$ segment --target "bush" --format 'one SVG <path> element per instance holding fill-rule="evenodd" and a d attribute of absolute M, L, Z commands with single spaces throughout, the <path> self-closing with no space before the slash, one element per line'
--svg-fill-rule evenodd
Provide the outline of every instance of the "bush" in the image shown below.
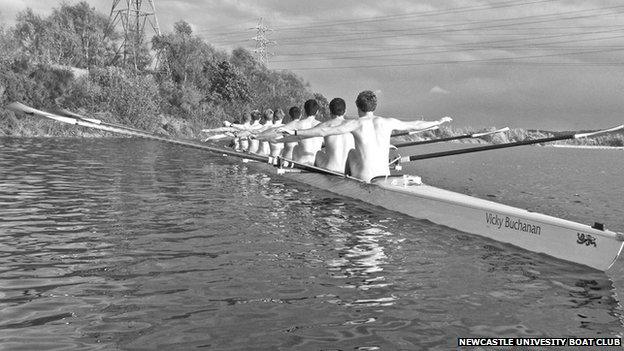
<path fill-rule="evenodd" d="M 73 109 L 85 108 L 90 112 L 109 112 L 115 116 L 120 123 L 151 131 L 155 131 L 159 123 L 158 117 L 160 110 L 157 102 L 159 97 L 157 85 L 153 77 L 149 75 L 143 75 L 127 71 L 114 67 L 109 67 L 105 69 L 92 69 L 88 77 L 79 79 L 63 100 L 63 106 Z"/>
<path fill-rule="evenodd" d="M 3 88 L 2 100 L 0 102 L 4 105 L 13 101 L 18 101 L 34 105 L 40 107 L 50 107 L 56 105 L 56 100 L 62 97 L 70 88 L 73 79 L 73 75 L 70 71 L 60 68 L 56 68 L 43 64 L 33 65 L 28 61 L 24 59 L 18 59 L 9 64 L 5 64 L 0 67 L 3 73 L 0 76 L 0 84 Z"/>

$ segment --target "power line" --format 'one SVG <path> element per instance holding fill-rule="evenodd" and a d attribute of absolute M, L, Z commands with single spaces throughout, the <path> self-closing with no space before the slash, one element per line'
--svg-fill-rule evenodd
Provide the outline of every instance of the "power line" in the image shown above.
<path fill-rule="evenodd" d="M 539 15 L 524 16 L 520 17 L 501 19 L 482 21 L 468 22 L 458 25 L 472 25 L 482 23 L 489 23 L 505 21 L 512 21 L 522 19 L 547 18 L 565 15 L 601 11 L 605 11 L 617 9 L 624 7 L 624 5 L 616 6 L 600 8 L 576 10 L 564 12 Z M 369 21 L 357 20 L 359 21 L 335 21 L 330 24 L 333 26 L 340 26 L 344 28 L 346 24 L 361 23 L 365 23 Z M 317 24 L 315 25 L 292 27 L 286 27 L 292 29 L 308 29 L 320 27 L 324 29 L 328 26 L 325 25 Z M 412 29 L 376 29 L 372 32 L 393 32 L 410 30 Z M 457 26 L 457 24 L 444 24 L 446 25 L 432 26 L 417 29 L 428 29 L 452 26 Z M 289 39 L 299 40 L 307 38 L 315 38 L 315 36 L 309 37 L 289 37 L 279 39 L 282 40 L 291 40 Z M 374 19 L 377 21 L 390 17 L 405 16 L 410 16 L 408 15 L 393 15 L 395 16 L 377 17 Z M 515 3 L 508 6 L 521 5 L 548 1 L 552 0 L 542 0 L 533 2 L 519 4 Z M 361 31 L 344 35 L 350 35 L 370 33 L 372 31 Z M 599 13 L 590 16 L 604 15 L 605 14 Z M 279 28 L 282 32 L 285 28 Z M 548 22 L 546 21 L 542 21 L 539 23 Z M 234 35 L 239 33 L 230 33 Z M 610 13 L 614 15 L 618 13 Z M 337 29 L 333 29 L 334 33 Z M 221 33 L 226 35 L 229 33 Z M 576 17 L 570 18 L 575 19 Z"/>
<path fill-rule="evenodd" d="M 435 16 L 460 13 L 495 9 L 507 7 L 514 7 L 532 4 L 548 2 L 553 2 L 553 0 L 538 0 L 534 1 L 519 3 L 516 1 L 509 1 L 492 4 L 496 6 L 484 5 L 468 6 L 438 10 L 420 11 L 406 14 L 396 15 L 380 16 L 350 21 L 333 21 L 326 23 L 317 23 L 313 25 L 305 26 L 298 26 L 277 28 L 280 30 L 299 29 L 307 29 L 319 27 L 334 26 L 340 26 L 348 24 L 357 24 L 384 21 L 391 19 L 405 19 L 414 17 Z"/>
<path fill-rule="evenodd" d="M 550 14 L 548 15 L 530 16 L 518 17 L 511 19 L 503 19 L 483 21 L 470 22 L 464 25 L 442 25 L 430 27 L 417 28 L 416 30 L 430 30 L 428 31 L 420 31 L 416 33 L 405 33 L 402 37 L 422 36 L 426 35 L 448 33 L 479 29 L 489 29 L 514 26 L 518 25 L 543 23 L 553 21 L 552 16 L 558 16 L 562 14 Z M 334 36 L 334 39 L 319 41 L 307 41 L 306 44 L 324 43 L 339 42 L 355 40 L 373 40 L 396 37 L 398 33 L 393 33 L 386 35 L 369 36 L 341 38 L 340 37 L 348 36 L 354 34 L 346 34 L 342 36 Z M 313 38 L 315 37 L 293 37 L 289 38 L 280 38 L 281 46 L 296 45 L 300 45 L 302 39 Z M 566 21 L 576 19 L 588 18 L 605 14 L 589 14 L 569 17 L 555 18 L 558 21 Z M 491 24 L 497 22 L 521 19 L 530 19 L 532 18 L 543 18 L 538 20 L 533 20 L 517 23 L 513 23 Z M 486 25 L 473 28 L 456 28 L 463 26 L 469 26 L 475 24 L 484 24 Z M 582 10 L 580 11 L 570 11 L 563 14 L 581 13 L 598 10 Z M 624 5 L 613 7 L 614 8 L 624 8 Z M 442 28 L 437 30 L 431 30 L 436 28 Z M 383 33 L 383 29 L 379 31 Z M 408 30 L 415 30 L 413 29 L 405 29 Z"/>
<path fill-rule="evenodd" d="M 306 41 L 306 44 L 313 44 L 326 45 L 332 43 L 338 43 L 355 40 L 366 41 L 389 38 L 421 36 L 434 34 L 455 33 L 455 34 L 467 31 L 484 30 L 490 31 L 505 28 L 530 24 L 551 23 L 554 21 L 567 21 L 577 19 L 589 18 L 597 16 L 612 15 L 619 13 L 594 13 L 596 12 L 624 8 L 624 5 L 616 6 L 603 8 L 579 10 L 539 15 L 517 17 L 513 18 L 466 22 L 459 24 L 447 24 L 415 28 L 400 29 L 404 32 L 416 30 L 420 32 L 412 33 L 405 33 L 401 36 L 396 33 L 396 30 L 382 29 L 376 31 L 376 33 L 392 33 L 385 35 L 368 36 L 367 33 L 350 33 L 339 35 L 334 35 L 330 38 L 326 38 L 321 41 Z M 297 46 L 301 45 L 301 41 L 310 38 L 318 39 L 318 35 L 312 36 L 304 36 L 285 38 L 280 38 L 280 47 Z M 243 44 L 243 40 L 229 41 L 226 44 Z M 518 21 L 519 20 L 530 20 L 521 22 L 501 23 L 500 22 Z M 564 16 L 576 14 L 582 14 L 577 16 Z M 212 43 L 217 45 L 221 42 L 217 41 Z M 471 28 L 464 28 L 468 26 L 475 26 Z"/>
<path fill-rule="evenodd" d="M 377 16 L 349 21 L 338 21 L 316 22 L 310 25 L 304 26 L 277 27 L 276 29 L 283 31 L 307 29 L 332 26 L 342 26 L 352 24 L 370 23 L 373 22 L 386 21 L 392 19 L 404 19 L 412 17 L 432 16 L 437 15 L 454 14 L 462 12 L 467 12 L 497 9 L 507 7 L 516 7 L 526 5 L 548 2 L 552 2 L 555 0 L 539 0 L 521 3 L 514 0 L 492 4 L 495 6 L 486 5 L 468 6 L 440 10 L 420 11 L 406 14 L 382 16 Z M 218 36 L 220 37 L 230 35 L 244 35 L 245 31 L 241 29 L 240 31 L 230 32 L 232 31 L 224 32 L 211 33 L 210 36 Z M 207 29 L 197 31 L 200 32 L 210 31 Z"/>
<path fill-rule="evenodd" d="M 345 69 L 368 68 L 381 68 L 404 67 L 447 64 L 491 64 L 495 63 L 502 64 L 518 64 L 541 65 L 564 65 L 564 62 L 528 62 L 516 61 L 523 59 L 530 59 L 552 57 L 584 54 L 593 53 L 603 53 L 620 51 L 624 51 L 624 47 L 615 48 L 589 51 L 538 55 L 532 55 L 512 57 L 465 60 L 448 60 L 430 61 L 410 63 L 393 64 L 371 65 L 361 65 L 330 67 L 309 67 L 289 68 L 287 69 L 296 71 L 307 70 L 324 70 Z M 576 63 L 571 62 L 570 65 L 587 65 L 596 64 L 594 65 L 617 66 L 624 65 L 624 62 L 606 62 L 584 63 Z"/>
<path fill-rule="evenodd" d="M 616 36 L 569 40 L 540 43 L 513 45 L 487 46 L 486 44 L 509 43 L 509 40 L 504 40 L 485 42 L 472 44 L 474 47 L 467 47 L 467 45 L 462 45 L 461 50 L 457 49 L 455 44 L 422 46 L 410 48 L 405 48 L 405 50 L 409 50 L 431 48 L 447 48 L 451 47 L 451 49 L 431 51 L 423 51 L 400 53 L 386 50 L 381 54 L 357 56 L 334 56 L 314 58 L 309 56 L 312 54 L 300 54 L 307 57 L 303 59 L 287 59 L 272 61 L 277 63 L 282 62 L 303 62 L 333 60 L 356 59 L 364 59 L 403 56 L 410 56 L 441 53 L 447 53 L 473 51 L 511 49 L 543 48 L 551 49 L 555 48 L 562 49 L 569 49 L 569 48 L 558 46 L 550 47 L 547 45 L 566 44 L 600 40 L 617 39 L 624 38 L 624 35 L 618 35 Z M 620 30 L 613 30 L 609 31 L 599 31 L 591 33 L 584 33 L 583 35 L 614 32 L 620 32 Z M 565 35 L 560 35 L 544 37 L 542 38 L 553 38 L 573 35 L 577 36 L 580 34 L 569 34 Z M 518 41 L 527 39 L 517 39 Z M 287 56 L 296 56 L 294 54 Z"/>

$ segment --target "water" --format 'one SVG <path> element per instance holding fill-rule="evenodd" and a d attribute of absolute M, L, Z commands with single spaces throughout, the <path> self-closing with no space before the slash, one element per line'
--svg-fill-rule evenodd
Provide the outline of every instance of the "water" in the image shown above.
<path fill-rule="evenodd" d="M 624 328 L 620 281 L 624 275 L 621 262 L 607 274 L 531 253 L 314 189 L 204 152 L 133 139 L 72 140 L 66 139 L 0 139 L 0 350 L 145 350 L 149 349 L 268 350 L 345 350 L 448 349 L 456 346 L 458 336 L 622 336 Z M 585 213 L 574 214 L 577 205 L 589 213 L 596 206 L 613 227 L 622 227 L 620 186 L 598 196 L 562 184 L 584 184 L 573 172 L 555 183 L 520 175 L 512 180 L 521 189 L 520 178 L 532 186 L 520 197 L 510 196 L 483 171 L 455 159 L 453 174 L 436 162 L 414 165 L 430 182 L 463 188 L 476 195 L 508 202 L 529 202 L 539 207 L 583 217 Z M 566 163 L 569 151 L 547 150 L 548 158 L 533 154 L 543 164 Z M 606 175 L 621 170 L 622 165 L 603 159 Z M 576 164 L 598 161 L 595 155 L 576 155 Z M 461 183 L 456 179 L 467 175 L 474 180 Z M 565 195 L 556 194 L 560 187 L 567 188 Z M 611 205 L 600 204 L 603 194 Z M 570 201 L 551 207 L 571 195 Z"/>

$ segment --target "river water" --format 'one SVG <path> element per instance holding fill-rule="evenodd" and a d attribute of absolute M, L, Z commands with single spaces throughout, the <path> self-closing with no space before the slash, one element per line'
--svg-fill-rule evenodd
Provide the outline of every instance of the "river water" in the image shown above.
<path fill-rule="evenodd" d="M 494 336 L 607 337 L 624 335 L 624 313 L 619 296 L 623 296 L 624 265 L 621 259 L 607 274 L 560 261 L 388 211 L 254 170 L 247 165 L 200 151 L 135 139 L 0 139 L 0 350 L 392 350 L 449 349 L 457 346 L 457 337 Z M 459 156 L 407 165 L 410 173 L 418 172 L 431 184 L 584 222 L 599 220 L 614 229 L 623 230 L 624 152 L 527 147 L 504 152 Z"/>

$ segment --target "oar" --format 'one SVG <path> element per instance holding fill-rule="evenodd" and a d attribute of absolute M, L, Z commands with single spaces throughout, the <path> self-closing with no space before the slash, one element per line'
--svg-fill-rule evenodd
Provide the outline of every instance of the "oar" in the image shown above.
<path fill-rule="evenodd" d="M 100 125 L 124 129 L 131 131 L 134 131 L 140 133 L 147 133 L 141 130 L 130 127 L 115 123 L 107 122 L 97 119 L 83 116 L 79 114 L 63 109 L 60 109 L 56 111 L 56 113 L 66 117 L 70 117 L 82 120 L 83 121 L 89 122 Z"/>
<path fill-rule="evenodd" d="M 254 160 L 262 162 L 267 162 L 268 158 L 267 156 L 256 155 L 248 153 L 244 153 L 222 148 L 214 147 L 208 145 L 195 142 L 170 138 L 131 128 L 122 126 L 112 126 L 107 123 L 97 123 L 80 118 L 75 118 L 63 116 L 40 110 L 35 109 L 18 102 L 13 102 L 6 107 L 17 112 L 21 112 L 30 115 L 35 115 L 65 123 L 121 134 L 135 136 L 147 139 L 160 141 L 187 147 L 209 151 L 216 153 Z"/>
<path fill-rule="evenodd" d="M 407 135 L 411 135 L 428 131 L 436 130 L 439 129 L 439 126 L 433 126 L 428 128 L 417 130 L 407 131 L 403 131 L 392 133 L 391 137 L 395 137 Z"/>
<path fill-rule="evenodd" d="M 339 172 L 316 166 L 300 163 L 291 159 L 285 158 L 278 155 L 276 158 L 280 167 L 292 168 L 296 168 L 302 170 L 316 173 L 320 173 L 349 179 L 354 180 L 361 183 L 368 183 L 362 180 L 343 173 Z"/>
<path fill-rule="evenodd" d="M 394 144 L 396 148 L 403 147 L 426 144 L 451 141 L 460 139 L 479 138 L 488 135 L 505 132 L 509 131 L 509 126 L 504 128 L 487 132 L 467 134 L 444 138 L 433 139 L 418 141 L 413 141 Z"/>
<path fill-rule="evenodd" d="M 526 145 L 542 143 L 561 140 L 584 138 L 616 131 L 624 129 L 624 125 L 620 125 L 615 127 L 586 133 L 565 134 L 546 138 L 519 141 L 517 142 L 489 145 L 463 149 L 445 151 L 418 155 L 407 156 L 401 157 L 401 162 L 406 162 L 425 159 L 454 155 L 477 152 Z"/>

